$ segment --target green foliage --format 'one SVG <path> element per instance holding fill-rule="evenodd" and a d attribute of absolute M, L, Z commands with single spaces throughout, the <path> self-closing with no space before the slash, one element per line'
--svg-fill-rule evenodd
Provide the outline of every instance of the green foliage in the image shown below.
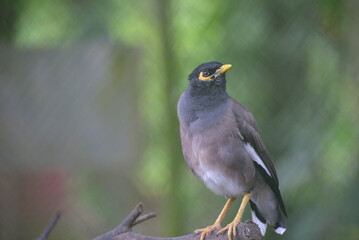
<path fill-rule="evenodd" d="M 178 132 L 175 116 L 176 107 L 175 103 L 187 84 L 187 75 L 200 63 L 213 60 L 234 64 L 233 70 L 227 74 L 229 93 L 252 110 L 257 119 L 278 172 L 283 197 L 289 211 L 288 230 L 283 239 L 358 239 L 359 214 L 352 215 L 358 208 L 354 200 L 358 195 L 358 156 L 359 124 L 357 67 L 351 58 L 358 60 L 359 53 L 352 43 L 355 38 L 350 29 L 357 25 L 350 10 L 350 4 L 342 1 L 268 1 L 168 1 L 165 7 L 160 7 L 161 1 L 115 0 L 97 2 L 57 0 L 52 1 L 28 0 L 20 13 L 16 26 L 17 32 L 14 44 L 19 47 L 35 48 L 56 47 L 84 41 L 91 37 L 106 38 L 113 44 L 121 43 L 142 50 L 142 78 L 138 86 L 138 107 L 144 132 L 145 149 L 132 180 L 139 193 L 154 201 L 159 201 L 163 212 L 171 211 L 165 207 L 178 208 L 184 218 L 189 219 L 187 224 L 177 216 L 163 220 L 162 225 L 177 225 L 180 232 L 184 234 L 212 222 L 226 200 L 215 196 L 188 173 L 181 155 L 173 156 L 171 148 L 181 148 L 169 131 Z M 88 202 L 105 202 L 99 196 L 98 189 L 92 182 Z M 168 20 L 165 31 L 165 37 L 161 35 L 161 14 L 165 14 Z M 169 52 L 173 64 L 166 64 L 164 53 Z M 271 231 L 266 239 L 279 239 Z M 167 36 L 170 46 L 163 46 Z M 169 77 L 165 68 L 171 68 Z M 177 205 L 166 205 L 173 201 Z M 355 191 L 349 196 L 348 191 Z"/>

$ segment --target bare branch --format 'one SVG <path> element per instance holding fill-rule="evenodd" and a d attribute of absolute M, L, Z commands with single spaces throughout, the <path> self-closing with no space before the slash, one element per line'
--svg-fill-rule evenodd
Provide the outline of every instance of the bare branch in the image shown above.
<path fill-rule="evenodd" d="M 152 212 L 149 213 L 144 215 L 137 218 L 137 220 L 131 225 L 134 226 L 142 222 L 152 218 L 156 217 L 156 213 Z"/>
<path fill-rule="evenodd" d="M 38 239 L 39 240 L 46 240 L 53 229 L 56 225 L 61 216 L 61 212 L 59 209 L 55 214 L 55 215 L 52 219 L 49 225 L 47 226 Z"/>
<path fill-rule="evenodd" d="M 121 224 L 114 229 L 92 240 L 157 240 L 195 240 L 200 239 L 200 234 L 191 234 L 177 237 L 163 238 L 156 237 L 138 234 L 132 231 L 132 227 L 148 219 L 152 218 L 156 215 L 153 212 L 139 217 L 143 210 L 142 203 L 138 204 L 124 220 Z M 234 239 L 241 240 L 261 240 L 262 236 L 258 227 L 255 223 L 248 221 L 247 222 L 238 224 L 237 230 L 238 236 Z M 216 236 L 217 231 L 215 231 L 210 235 L 206 236 L 206 240 L 228 240 L 227 234 Z"/>
<path fill-rule="evenodd" d="M 143 207 L 142 203 L 138 203 L 135 207 L 123 221 L 114 229 L 100 236 L 93 239 L 94 240 L 200 240 L 200 234 L 191 234 L 177 237 L 163 238 L 156 237 L 143 235 L 132 232 L 132 227 L 157 215 L 154 213 L 150 213 L 140 216 L 143 211 Z M 244 223 L 240 223 L 237 227 L 237 234 L 236 240 L 261 240 L 262 236 L 258 227 L 255 223 L 248 221 Z M 54 227 L 57 223 L 61 215 L 61 211 L 57 211 L 51 222 L 44 231 L 38 239 L 39 240 L 46 240 Z M 213 231 L 211 235 L 206 236 L 206 240 L 228 240 L 227 234 L 222 234 L 217 237 L 216 235 L 217 231 Z"/>

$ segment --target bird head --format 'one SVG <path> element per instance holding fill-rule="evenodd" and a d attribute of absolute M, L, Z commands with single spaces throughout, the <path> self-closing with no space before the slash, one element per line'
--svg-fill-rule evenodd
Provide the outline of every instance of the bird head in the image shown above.
<path fill-rule="evenodd" d="M 218 62 L 212 61 L 213 62 L 208 62 L 201 64 L 196 68 L 194 70 L 189 76 L 189 78 L 191 85 L 198 87 L 209 87 L 215 85 L 221 85 L 225 86 L 225 73 L 233 66 L 230 64 L 223 64 Z"/>

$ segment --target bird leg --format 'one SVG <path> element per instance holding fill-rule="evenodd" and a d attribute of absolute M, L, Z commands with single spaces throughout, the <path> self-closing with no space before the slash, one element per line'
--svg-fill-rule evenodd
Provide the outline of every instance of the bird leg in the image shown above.
<path fill-rule="evenodd" d="M 221 228 L 221 224 L 229 209 L 235 198 L 229 198 L 213 225 L 211 225 L 205 228 L 195 230 L 195 234 L 201 233 L 201 237 L 200 240 L 204 240 L 207 234 L 208 235 L 215 230 Z"/>
<path fill-rule="evenodd" d="M 245 194 L 242 201 L 239 209 L 233 221 L 230 223 L 225 227 L 219 231 L 217 232 L 217 236 L 228 230 L 228 239 L 231 240 L 233 235 L 234 237 L 237 235 L 237 231 L 236 228 L 241 221 L 245 208 L 249 200 L 250 200 L 251 194 Z"/>

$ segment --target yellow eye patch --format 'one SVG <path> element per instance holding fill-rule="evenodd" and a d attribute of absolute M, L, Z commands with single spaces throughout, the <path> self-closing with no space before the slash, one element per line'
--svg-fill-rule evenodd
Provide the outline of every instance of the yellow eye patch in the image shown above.
<path fill-rule="evenodd" d="M 200 72 L 199 79 L 202 80 L 210 80 L 212 76 L 212 75 L 207 76 L 205 77 L 203 76 L 203 72 Z"/>

